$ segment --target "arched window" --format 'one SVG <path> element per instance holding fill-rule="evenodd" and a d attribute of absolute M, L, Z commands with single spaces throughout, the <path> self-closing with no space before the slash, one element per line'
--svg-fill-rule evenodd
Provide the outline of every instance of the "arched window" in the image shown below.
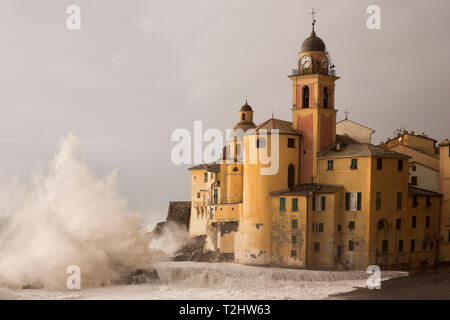
<path fill-rule="evenodd" d="M 241 120 L 244 121 L 245 119 L 245 113 L 242 113 L 241 116 Z"/>
<path fill-rule="evenodd" d="M 329 92 L 327 87 L 324 87 L 323 94 L 323 108 L 328 108 L 328 104 Z"/>
<path fill-rule="evenodd" d="M 255 147 L 260 148 L 265 148 L 266 146 L 266 139 L 264 138 L 258 138 L 257 141 L 257 146 Z"/>
<path fill-rule="evenodd" d="M 304 86 L 302 90 L 302 108 L 309 108 L 309 88 L 308 86 Z"/>
<path fill-rule="evenodd" d="M 295 166 L 291 164 L 290 164 L 288 168 L 288 178 L 287 185 L 288 183 L 288 188 L 291 189 L 294 187 L 295 183 Z"/>

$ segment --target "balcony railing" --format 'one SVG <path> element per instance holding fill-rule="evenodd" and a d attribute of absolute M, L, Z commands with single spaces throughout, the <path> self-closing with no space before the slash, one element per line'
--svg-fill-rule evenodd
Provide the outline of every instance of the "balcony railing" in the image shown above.
<path fill-rule="evenodd" d="M 332 69 L 329 69 L 328 72 L 320 71 L 319 72 L 317 71 L 306 70 L 292 69 L 292 73 L 291 76 L 295 76 L 313 74 L 325 74 L 331 76 L 336 77 L 336 70 Z"/>

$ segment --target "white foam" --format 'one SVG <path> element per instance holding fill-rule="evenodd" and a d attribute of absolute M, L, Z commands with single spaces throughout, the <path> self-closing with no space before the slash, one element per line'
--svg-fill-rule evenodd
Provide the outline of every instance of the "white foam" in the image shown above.
<path fill-rule="evenodd" d="M 72 135 L 61 140 L 61 148 L 49 165 L 47 174 L 38 169 L 32 174 L 29 183 L 23 183 L 16 177 L 7 185 L 0 185 L 0 194 L 7 195 L 0 198 L 0 216 L 11 216 L 11 221 L 3 229 L 0 235 L 0 285 L 12 288 L 19 288 L 25 285 L 42 285 L 48 288 L 61 288 L 65 287 L 67 277 L 66 270 L 69 265 L 78 265 L 82 271 L 82 287 L 107 285 L 124 273 L 147 267 L 154 261 L 148 247 L 140 215 L 128 208 L 126 200 L 118 193 L 115 171 L 103 179 L 97 179 L 88 166 L 84 158 L 79 156 L 77 139 Z"/>

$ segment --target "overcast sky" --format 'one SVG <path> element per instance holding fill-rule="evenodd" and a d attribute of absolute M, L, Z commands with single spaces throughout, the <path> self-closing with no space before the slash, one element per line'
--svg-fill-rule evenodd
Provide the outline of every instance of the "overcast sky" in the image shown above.
<path fill-rule="evenodd" d="M 100 177 L 117 168 L 120 190 L 128 199 L 131 207 L 154 221 L 165 218 L 169 200 L 189 200 L 190 184 L 188 167 L 172 165 L 170 158 L 171 147 L 170 134 L 176 128 L 192 129 L 194 120 L 203 120 L 206 128 L 230 128 L 237 122 L 239 109 L 247 95 L 255 113 L 255 122 L 259 123 L 269 118 L 273 109 L 276 118 L 291 120 L 291 84 L 287 76 L 296 64 L 301 43 L 311 32 L 311 17 L 308 13 L 313 6 L 318 11 L 316 33 L 324 40 L 341 79 L 336 84 L 336 103 L 339 121 L 345 109 L 350 112 L 349 118 L 376 130 L 374 143 L 387 139 L 399 125 L 441 140 L 450 136 L 449 120 L 450 64 L 450 5 L 448 1 L 403 1 L 197 0 L 80 0 L 62 1 L 0 0 L 0 177 L 7 177 L 17 172 L 26 177 L 39 159 L 43 163 L 48 162 L 58 147 L 60 137 L 72 132 L 80 139 L 88 161 Z M 69 31 L 66 27 L 66 8 L 72 4 L 81 6 L 81 31 Z M 369 31 L 366 26 L 366 9 L 371 3 L 381 6 L 381 30 Z"/>

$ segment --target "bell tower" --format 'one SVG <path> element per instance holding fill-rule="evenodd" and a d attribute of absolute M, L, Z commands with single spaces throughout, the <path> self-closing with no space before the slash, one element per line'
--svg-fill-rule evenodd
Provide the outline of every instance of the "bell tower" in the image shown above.
<path fill-rule="evenodd" d="M 334 103 L 335 81 L 339 79 L 335 74 L 334 65 L 331 65 L 327 51 L 324 43 L 320 38 L 316 36 L 315 29 L 314 9 L 312 12 L 313 17 L 311 37 L 306 38 L 302 44 L 298 62 L 298 69 L 294 69 L 292 75 L 288 77 L 292 80 L 293 94 L 293 128 L 302 134 L 300 146 L 300 184 L 317 183 L 317 153 L 325 149 L 336 142 L 336 112 Z"/>

